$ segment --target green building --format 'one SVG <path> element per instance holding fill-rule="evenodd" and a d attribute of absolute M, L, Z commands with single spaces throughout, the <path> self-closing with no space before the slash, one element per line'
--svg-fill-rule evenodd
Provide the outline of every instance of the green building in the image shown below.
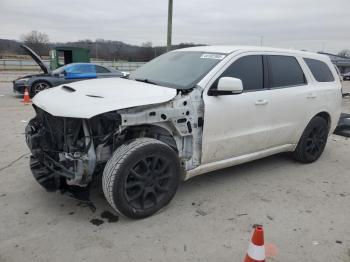
<path fill-rule="evenodd" d="M 84 48 L 75 47 L 63 46 L 57 46 L 59 47 L 54 47 L 50 52 L 50 66 L 51 70 L 53 70 L 57 68 L 67 64 L 79 62 L 82 63 L 89 63 L 90 61 L 90 54 L 88 49 Z"/>

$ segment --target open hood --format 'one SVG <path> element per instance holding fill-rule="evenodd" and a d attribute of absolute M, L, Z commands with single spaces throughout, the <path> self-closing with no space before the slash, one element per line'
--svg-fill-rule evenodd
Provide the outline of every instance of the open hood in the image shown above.
<path fill-rule="evenodd" d="M 176 89 L 169 88 L 120 78 L 102 78 L 100 79 L 86 80 L 59 86 L 42 91 L 34 97 L 33 102 L 35 105 L 54 116 L 78 118 L 83 118 L 87 119 L 100 114 L 112 111 L 139 106 L 148 105 L 166 102 L 175 97 L 177 93 Z"/>
<path fill-rule="evenodd" d="M 37 63 L 45 74 L 47 74 L 51 71 L 50 70 L 45 64 L 39 55 L 37 54 L 31 49 L 27 46 L 25 45 L 21 45 L 21 46 L 29 56 L 31 56 L 33 60 Z"/>

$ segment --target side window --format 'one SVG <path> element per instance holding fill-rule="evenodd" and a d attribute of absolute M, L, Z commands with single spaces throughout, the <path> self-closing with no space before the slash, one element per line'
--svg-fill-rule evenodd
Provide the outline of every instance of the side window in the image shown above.
<path fill-rule="evenodd" d="M 65 67 L 65 71 L 68 73 L 83 74 L 95 73 L 95 69 L 93 65 L 87 64 L 71 64 Z"/>
<path fill-rule="evenodd" d="M 301 85 L 305 85 L 306 81 L 304 74 L 296 58 L 291 56 L 270 55 L 268 56 L 269 60 L 269 77 L 270 87 L 273 88 L 287 87 Z"/>
<path fill-rule="evenodd" d="M 332 82 L 335 80 L 334 77 L 327 64 L 321 61 L 313 59 L 305 58 L 304 59 L 304 60 L 308 66 L 312 73 L 315 79 L 319 82 Z"/>
<path fill-rule="evenodd" d="M 110 73 L 110 71 L 104 67 L 96 65 L 95 68 L 96 66 L 96 73 Z"/>
<path fill-rule="evenodd" d="M 251 90 L 256 90 L 263 89 L 263 82 L 264 78 L 263 67 L 263 59 L 261 55 L 251 55 L 249 56 L 245 56 L 236 60 L 233 64 L 229 66 L 216 82 L 214 84 L 215 88 L 218 82 L 221 77 L 232 77 L 237 78 L 242 80 L 243 86 L 244 91 Z"/>
<path fill-rule="evenodd" d="M 65 78 L 68 79 L 81 79 L 96 78 L 96 75 L 95 66 L 91 64 L 71 64 L 66 66 L 65 67 L 65 73 L 66 71 Z"/>

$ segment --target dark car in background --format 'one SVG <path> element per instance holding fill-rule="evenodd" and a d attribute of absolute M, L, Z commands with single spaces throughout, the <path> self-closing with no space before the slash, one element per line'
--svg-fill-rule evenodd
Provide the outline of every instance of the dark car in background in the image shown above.
<path fill-rule="evenodd" d="M 350 81 L 350 72 L 343 74 L 343 80 L 346 81 Z"/>
<path fill-rule="evenodd" d="M 36 53 L 28 47 L 23 45 L 23 47 L 26 51 L 40 67 L 44 73 L 32 75 L 28 75 L 17 79 L 13 81 L 13 91 L 17 93 L 23 94 L 27 87 L 31 98 L 35 96 L 39 92 L 43 90 L 63 84 L 69 83 L 82 80 L 98 78 L 117 77 L 121 77 L 125 75 L 123 73 L 115 69 L 90 63 L 74 63 L 63 66 L 52 71 L 50 69 Z"/>

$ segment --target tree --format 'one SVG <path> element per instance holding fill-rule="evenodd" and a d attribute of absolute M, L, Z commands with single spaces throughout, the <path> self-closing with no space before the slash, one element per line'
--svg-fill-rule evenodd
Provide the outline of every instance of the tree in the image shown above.
<path fill-rule="evenodd" d="M 111 43 L 114 45 L 114 50 L 112 54 L 113 58 L 113 60 L 117 60 L 119 59 L 122 52 L 121 52 L 123 47 L 123 43 L 121 42 L 120 42 Z"/>
<path fill-rule="evenodd" d="M 141 62 L 142 61 L 146 61 L 144 62 L 150 61 L 153 57 L 154 59 L 154 52 L 152 47 L 152 43 L 150 42 L 144 42 L 139 49 L 138 56 Z"/>
<path fill-rule="evenodd" d="M 148 42 L 143 42 L 141 46 L 142 47 L 148 48 L 152 48 L 152 42 L 146 41 Z"/>
<path fill-rule="evenodd" d="M 48 55 L 49 45 L 49 38 L 47 34 L 39 32 L 34 30 L 26 34 L 23 34 L 21 37 L 22 42 L 26 45 L 28 46 L 40 55 Z"/>
<path fill-rule="evenodd" d="M 338 53 L 339 56 L 346 57 L 350 57 L 350 50 L 348 49 L 344 49 Z"/>

